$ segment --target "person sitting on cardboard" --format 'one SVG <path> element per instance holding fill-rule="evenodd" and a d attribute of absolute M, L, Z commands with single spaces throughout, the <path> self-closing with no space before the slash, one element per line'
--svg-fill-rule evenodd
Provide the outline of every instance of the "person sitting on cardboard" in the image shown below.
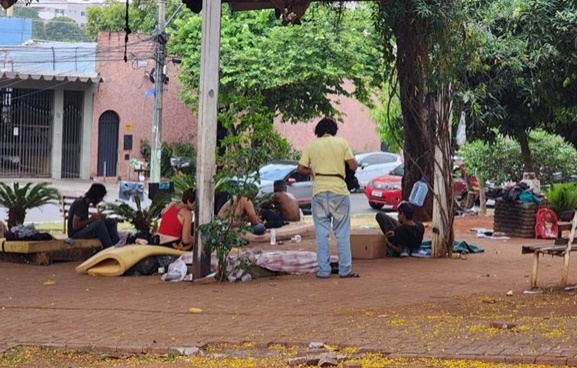
<path fill-rule="evenodd" d="M 401 257 L 408 257 L 415 250 L 421 246 L 424 234 L 424 227 L 422 223 L 413 221 L 414 208 L 410 203 L 402 201 L 398 206 L 398 221 L 382 212 L 377 213 L 376 220 L 386 238 L 387 248 L 391 250 L 397 255 Z"/>

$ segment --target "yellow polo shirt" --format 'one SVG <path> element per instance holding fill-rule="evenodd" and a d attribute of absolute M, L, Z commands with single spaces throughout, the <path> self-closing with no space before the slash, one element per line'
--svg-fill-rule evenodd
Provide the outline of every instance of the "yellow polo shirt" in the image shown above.
<path fill-rule="evenodd" d="M 321 192 L 327 191 L 341 195 L 349 195 L 350 193 L 344 180 L 338 177 L 314 175 L 318 173 L 327 174 L 338 174 L 345 178 L 345 160 L 349 160 L 354 158 L 352 151 L 348 143 L 344 138 L 335 137 L 328 134 L 317 139 L 306 147 L 299 162 L 300 165 L 311 168 L 313 173 L 312 175 L 313 185 L 313 196 Z"/>

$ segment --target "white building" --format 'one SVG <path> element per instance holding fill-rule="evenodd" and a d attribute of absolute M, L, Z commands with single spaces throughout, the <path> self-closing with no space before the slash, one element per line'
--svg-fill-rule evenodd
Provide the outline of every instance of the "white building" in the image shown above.
<path fill-rule="evenodd" d="M 34 1 L 27 5 L 25 2 L 18 2 L 13 6 L 18 7 L 31 7 L 39 10 L 39 14 L 40 18 L 47 21 L 57 17 L 62 17 L 64 16 L 72 19 L 81 27 L 85 27 L 86 23 L 86 13 L 88 8 L 94 6 L 103 6 L 105 2 L 104 0 L 89 0 L 85 1 L 79 0 L 43 0 L 39 2 Z"/>

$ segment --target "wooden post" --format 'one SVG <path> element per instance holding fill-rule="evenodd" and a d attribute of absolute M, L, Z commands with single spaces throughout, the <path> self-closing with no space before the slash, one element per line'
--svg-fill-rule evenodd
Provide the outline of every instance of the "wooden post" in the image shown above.
<path fill-rule="evenodd" d="M 571 230 L 567 246 L 564 255 L 564 260 L 562 273 L 561 286 L 563 288 L 567 286 L 569 270 L 569 265 L 570 255 L 575 235 L 575 232 L 577 224 L 577 210 L 576 210 L 573 218 Z"/>
<path fill-rule="evenodd" d="M 535 289 L 537 288 L 537 284 L 538 270 L 540 253 L 538 249 L 534 251 L 533 260 L 533 266 L 532 270 L 530 284 L 531 282 L 531 289 Z"/>
<path fill-rule="evenodd" d="M 198 130 L 197 145 L 197 161 L 196 178 L 197 194 L 195 216 L 198 225 L 209 223 L 213 218 L 214 196 L 214 181 L 216 158 L 217 108 L 219 80 L 219 63 L 221 16 L 221 0 L 203 0 L 203 10 L 200 69 Z M 195 235 L 195 246 L 193 254 L 193 278 L 197 279 L 206 276 L 209 270 L 202 266 L 206 259 L 210 259 L 210 254 L 203 254 L 203 247 L 202 238 L 196 230 Z"/>

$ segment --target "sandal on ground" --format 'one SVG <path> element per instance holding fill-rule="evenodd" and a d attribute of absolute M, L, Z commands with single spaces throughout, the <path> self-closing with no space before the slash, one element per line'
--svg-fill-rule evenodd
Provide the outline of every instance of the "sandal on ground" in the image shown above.
<path fill-rule="evenodd" d="M 340 276 L 340 278 L 359 278 L 360 276 L 359 274 L 352 272 L 347 275 L 345 276 Z"/>
<path fill-rule="evenodd" d="M 328 279 L 330 278 L 330 274 L 329 276 L 319 276 L 317 273 L 316 278 L 323 279 Z"/>

